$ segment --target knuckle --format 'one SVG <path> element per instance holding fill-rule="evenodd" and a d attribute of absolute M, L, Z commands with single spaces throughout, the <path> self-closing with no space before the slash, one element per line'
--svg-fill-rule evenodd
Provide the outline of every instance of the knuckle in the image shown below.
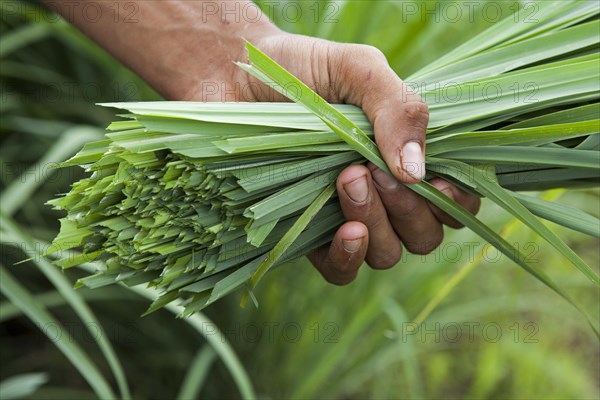
<path fill-rule="evenodd" d="M 371 206 L 369 207 L 364 207 L 361 210 L 361 218 L 356 218 L 365 225 L 366 225 L 370 235 L 371 236 L 379 235 L 384 234 L 391 230 L 391 228 L 388 221 L 387 214 L 376 211 L 377 212 L 373 212 L 373 207 Z"/>
<path fill-rule="evenodd" d="M 347 167 L 338 175 L 337 182 L 341 184 L 348 183 L 364 175 L 369 175 L 370 173 L 369 169 L 365 165 L 355 164 Z"/>
<path fill-rule="evenodd" d="M 423 99 L 417 92 L 416 90 L 416 86 L 410 84 L 403 81 L 403 86 L 405 94 L 405 102 L 411 102 L 420 103 L 425 106 L 428 110 L 427 104 Z"/>
<path fill-rule="evenodd" d="M 414 100 L 410 100 L 402 103 L 400 110 L 402 119 L 408 123 L 409 125 L 423 129 L 426 129 L 429 121 L 429 110 L 427 104 L 421 101 Z"/>
<path fill-rule="evenodd" d="M 376 74 L 384 68 L 388 68 L 387 59 L 382 51 L 373 46 L 360 44 L 342 44 L 337 53 L 338 58 L 345 67 L 341 70 L 343 76 L 350 78 L 356 78 L 356 76 L 362 76 L 369 77 L 372 70 Z"/>
<path fill-rule="evenodd" d="M 387 60 L 383 52 L 375 46 L 363 44 L 355 44 L 343 44 L 343 51 L 347 56 L 360 57 L 365 57 L 372 62 L 373 60 L 378 61 Z"/>
<path fill-rule="evenodd" d="M 378 48 L 374 46 L 368 45 L 358 45 L 360 46 L 360 50 L 363 54 L 363 55 L 368 57 L 376 61 L 383 61 L 387 62 L 387 60 L 383 52 Z"/>
<path fill-rule="evenodd" d="M 342 210 L 347 220 L 347 222 L 356 221 L 366 225 L 369 231 L 378 231 L 383 226 L 385 222 L 382 216 L 378 215 L 379 213 L 376 204 L 370 195 L 364 203 L 357 203 L 353 201 L 342 204 Z"/>

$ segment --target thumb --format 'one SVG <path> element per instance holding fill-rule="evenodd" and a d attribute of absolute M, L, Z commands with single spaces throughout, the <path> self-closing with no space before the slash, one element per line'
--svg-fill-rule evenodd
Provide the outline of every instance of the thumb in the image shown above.
<path fill-rule="evenodd" d="M 360 106 L 365 112 L 375 130 L 375 138 L 383 158 L 396 178 L 405 183 L 418 183 L 425 175 L 425 135 L 429 117 L 428 108 L 424 101 L 401 80 L 390 67 L 383 53 L 372 46 L 345 44 L 337 47 L 336 51 L 330 53 L 330 73 L 340 98 L 343 102 Z"/>

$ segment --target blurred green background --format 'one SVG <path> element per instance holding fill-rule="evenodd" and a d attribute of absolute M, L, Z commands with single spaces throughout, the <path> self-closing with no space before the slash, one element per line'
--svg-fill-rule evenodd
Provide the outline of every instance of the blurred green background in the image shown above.
<path fill-rule="evenodd" d="M 330 286 L 304 259 L 272 272 L 256 292 L 260 308 L 239 309 L 239 295 L 233 295 L 208 308 L 202 317 L 180 320 L 166 309 L 140 319 L 150 301 L 131 290 L 121 287 L 76 290 L 77 296 L 90 306 L 100 324 L 83 321 L 43 273 L 43 257 L 17 265 L 32 247 L 41 252 L 57 231 L 59 214 L 43 204 L 84 175 L 80 169 L 51 169 L 53 165 L 75 153 L 86 141 L 101 139 L 104 128 L 114 117 L 109 110 L 94 106 L 94 102 L 155 100 L 159 97 L 138 78 L 72 27 L 35 3 L 2 0 L 0 27 L 0 172 L 2 223 L 0 241 L 4 283 L 12 277 L 32 296 L 31 303 L 48 310 L 63 326 L 34 323 L 3 295 L 0 304 L 0 395 L 4 398 L 79 399 L 96 397 L 77 368 L 54 346 L 59 342 L 76 343 L 117 391 L 109 366 L 98 347 L 98 338 L 109 339 L 122 365 L 134 399 L 195 398 L 240 398 L 243 393 L 266 399 L 293 398 L 361 399 L 366 398 L 433 398 L 596 399 L 600 397 L 600 348 L 596 337 L 583 318 L 568 304 L 467 230 L 447 232 L 444 244 L 428 256 L 406 255 L 395 269 L 376 272 L 364 267 L 354 283 L 345 287 Z M 518 1 L 437 2 L 433 1 L 400 1 L 297 2 L 279 1 L 264 2 L 269 16 L 285 30 L 347 42 L 369 43 L 382 49 L 399 76 L 406 76 L 515 10 L 528 10 Z M 544 243 L 498 209 L 485 202 L 480 217 L 533 259 L 571 294 L 597 322 L 600 311 L 599 291 Z M 599 191 L 555 191 L 539 195 L 578 207 L 599 216 Z M 593 267 L 600 264 L 599 240 L 551 226 Z M 64 273 L 71 283 L 86 272 L 75 268 Z"/>

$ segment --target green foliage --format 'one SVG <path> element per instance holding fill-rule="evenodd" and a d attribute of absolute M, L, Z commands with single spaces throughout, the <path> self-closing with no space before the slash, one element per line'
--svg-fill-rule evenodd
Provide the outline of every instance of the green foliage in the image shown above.
<path fill-rule="evenodd" d="M 69 213 L 54 244 L 58 250 L 75 248 L 108 266 L 79 283 L 92 288 L 118 282 L 133 285 L 145 282 L 162 292 L 151 311 L 179 299 L 186 308 L 185 316 L 197 311 L 246 283 L 251 291 L 269 268 L 304 255 L 327 242 L 342 221 L 341 210 L 332 203 L 325 208 L 340 168 L 357 161 L 358 154 L 390 173 L 372 139 L 373 131 L 359 110 L 350 106 L 332 106 L 252 45 L 247 45 L 251 65 L 238 63 L 240 67 L 307 109 L 285 104 L 186 103 L 172 102 L 107 104 L 128 110 L 132 123 L 113 123 L 107 142 L 93 144 L 64 165 L 84 164 L 93 176 L 75 184 L 70 193 L 50 203 Z M 512 195 L 510 182 L 503 188 L 495 172 L 502 167 L 528 163 L 520 172 L 537 172 L 541 166 L 556 172 L 568 167 L 577 172 L 567 181 L 543 181 L 548 189 L 577 185 L 594 187 L 599 174 L 598 149 L 586 150 L 577 146 L 600 135 L 600 120 L 595 116 L 563 124 L 540 125 L 542 116 L 551 119 L 557 106 L 567 107 L 572 115 L 582 115 L 598 97 L 600 82 L 598 52 L 578 57 L 576 53 L 600 42 L 596 21 L 570 26 L 599 12 L 587 3 L 576 6 L 566 1 L 560 9 L 543 7 L 545 18 L 527 26 L 518 25 L 512 35 L 496 35 L 497 25 L 470 40 L 477 52 L 467 45 L 416 73 L 424 99 L 431 98 L 431 147 L 427 148 L 429 176 L 444 177 L 481 196 L 491 199 L 547 241 L 596 285 L 600 285 L 598 274 L 525 206 L 537 207 Z M 408 186 L 467 226 L 568 301 L 578 307 L 550 277 L 494 231 L 426 183 Z M 458 87 L 475 87 L 493 83 L 508 90 L 508 82 L 541 82 L 538 102 L 515 102 L 511 92 L 491 103 L 483 96 L 460 100 L 436 97 L 447 71 Z M 600 219 L 573 210 L 583 223 L 580 227 L 568 216 L 550 219 L 600 236 Z M 249 176 L 261 179 L 267 166 L 267 177 L 250 189 L 242 183 Z M 65 268 L 77 264 L 65 257 L 57 262 Z M 575 44 L 553 48 L 545 43 L 554 41 Z M 505 130 L 517 121 L 530 127 Z M 569 25 L 564 21 L 563 13 L 574 13 Z M 521 189 L 538 189 L 538 181 Z M 536 122 L 525 122 L 534 110 Z M 364 129 L 344 115 L 346 110 Z M 316 169 L 301 168 L 309 161 Z M 474 73 L 476 65 L 484 67 Z"/>
<path fill-rule="evenodd" d="M 172 318 L 183 310 L 170 306 L 140 320 L 139 316 L 156 291 L 116 286 L 93 289 L 81 288 L 74 292 L 92 309 L 100 324 L 97 329 L 109 339 L 125 370 L 133 398 L 185 398 L 199 392 L 199 398 L 247 397 L 302 398 L 598 398 L 596 338 L 578 315 L 550 291 L 511 266 L 511 262 L 468 231 L 447 231 L 445 244 L 429 256 L 405 256 L 396 268 L 385 272 L 362 269 L 358 281 L 341 289 L 326 285 L 304 260 L 297 260 L 288 267 L 272 270 L 266 283 L 255 288 L 260 308 L 239 309 L 237 297 L 226 298 L 205 310 L 214 323 L 199 313 L 181 321 Z M 4 52 L 7 35 L 25 25 L 23 37 L 10 40 L 23 43 L 0 58 L 0 84 L 5 95 L 0 103 L 1 206 L 11 205 L 10 221 L 17 224 L 22 235 L 35 237 L 35 251 L 43 254 L 56 233 L 59 214 L 43 204 L 83 176 L 76 168 L 46 170 L 41 160 L 68 128 L 83 124 L 98 132 L 113 119 L 113 111 L 94 106 L 93 102 L 151 100 L 158 99 L 137 78 L 63 21 L 48 18 L 30 3 L 2 2 L 1 37 Z M 37 326 L 22 315 L 41 305 L 72 334 L 72 343 L 79 344 L 116 392 L 118 388 L 94 339 L 61 294 L 31 262 L 12 265 L 32 255 L 20 251 L 24 245 L 6 232 L 4 220 L 0 228 L 2 263 L 31 295 L 22 310 L 4 297 L 0 305 L 0 391 L 13 387 L 29 398 L 96 399 L 74 367 L 54 348 L 55 335 L 47 340 L 49 326 Z M 318 3 L 321 15 L 315 20 L 311 2 L 301 2 L 303 21 L 282 17 L 283 1 L 272 13 L 273 19 L 288 30 L 346 41 L 372 44 L 382 49 L 400 76 L 407 77 L 498 21 L 481 12 L 488 2 L 480 2 L 471 14 L 462 3 L 463 18 L 451 21 L 444 2 L 351 1 Z M 597 291 L 582 274 L 575 274 L 551 247 L 486 200 L 479 218 L 548 274 L 591 315 L 598 315 Z M 567 190 L 513 195 L 535 214 L 595 236 L 597 216 L 598 191 Z M 539 165 L 537 170 L 524 172 L 505 164 L 496 173 L 502 186 L 511 188 L 563 186 L 582 172 L 573 167 L 558 171 Z M 540 116 L 536 110 L 523 118 L 512 116 L 507 130 L 597 119 L 597 104 L 579 108 L 572 104 L 566 110 Z M 551 224 L 547 225 L 592 267 L 600 263 L 598 240 Z M 488 10 L 534 19 L 545 15 L 536 4 L 494 0 Z M 71 268 L 63 273 L 72 283 L 98 268 L 84 263 L 85 269 Z M 587 139 L 576 146 L 582 150 L 597 150 L 597 143 Z M 105 90 L 98 95 L 86 95 L 83 89 L 97 84 Z M 242 182 L 250 188 L 265 182 L 250 176 Z M 342 111 L 364 130 L 368 127 L 346 110 Z M 481 131 L 475 122 L 470 129 L 458 127 L 456 132 Z M 452 340 L 456 323 L 463 333 L 460 339 Z M 494 342 L 494 324 L 502 329 L 502 336 Z M 509 24 L 490 39 L 514 28 Z M 325 21 L 326 11 L 339 22 Z M 573 15 L 559 8 L 568 22 Z M 409 335 L 413 320 L 419 330 Z M 407 14 L 413 4 L 419 9 L 415 13 Z M 453 134 L 442 130 L 429 136 Z M 93 158 L 94 146 L 85 146 Z M 21 197 L 6 196 L 8 189 Z M 426 6 L 434 14 L 422 14 Z"/>

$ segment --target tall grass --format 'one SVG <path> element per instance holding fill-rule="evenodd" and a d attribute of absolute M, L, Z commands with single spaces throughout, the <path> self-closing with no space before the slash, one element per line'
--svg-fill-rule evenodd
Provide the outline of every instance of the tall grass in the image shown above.
<path fill-rule="evenodd" d="M 358 107 L 332 106 L 251 44 L 247 44 L 250 63 L 237 65 L 303 107 L 287 104 L 152 102 L 107 104 L 128 111 L 130 120 L 111 123 L 106 140 L 90 143 L 63 166 L 81 164 L 92 176 L 73 185 L 71 192 L 49 203 L 68 213 L 54 242 L 57 250 L 76 248 L 83 250 L 82 258 L 63 257 L 58 264 L 68 269 L 83 258 L 100 260 L 106 267 L 79 283 L 93 288 L 120 281 L 132 286 L 145 282 L 162 293 L 149 312 L 177 300 L 185 307 L 185 315 L 198 311 L 241 286 L 247 288 L 243 304 L 267 270 L 304 255 L 330 241 L 336 228 L 343 222 L 341 209 L 332 201 L 335 179 L 343 167 L 368 160 L 390 174 L 373 140 L 373 129 Z M 567 187 L 595 187 L 600 173 L 598 142 L 600 127 L 598 96 L 600 92 L 598 16 L 600 9 L 592 3 L 561 2 L 541 4 L 537 23 L 505 19 L 409 77 L 430 105 L 431 113 L 426 151 L 428 177 L 443 177 L 480 196 L 487 197 L 539 235 L 599 287 L 599 275 L 537 217 L 542 218 L 600 238 L 600 220 L 577 209 L 512 192 Z M 527 260 L 526 256 L 482 222 L 425 182 L 407 186 L 472 230 L 572 304 L 578 305 L 540 268 Z M 527 82 L 536 82 L 535 101 L 517 101 L 511 87 L 527 87 Z M 466 96 L 466 89 L 493 86 L 499 90 L 492 102 L 483 89 Z M 443 90 L 451 82 L 452 98 Z"/>
<path fill-rule="evenodd" d="M 222 341 L 213 328 L 219 328 L 243 362 L 258 393 L 275 397 L 390 397 L 505 398 L 598 398 L 596 339 L 579 317 L 555 296 L 521 272 L 467 231 L 447 232 L 447 245 L 430 256 L 404 258 L 397 269 L 377 274 L 365 269 L 355 284 L 341 289 L 325 285 L 303 260 L 295 262 L 291 268 L 274 270 L 270 279 L 283 284 L 258 286 L 256 295 L 261 301 L 260 310 L 239 310 L 238 299 L 226 299 L 205 311 L 214 323 L 204 325 L 205 332 Z M 10 216 L 23 234 L 35 237 L 36 249 L 41 252 L 57 230 L 57 216 L 43 204 L 82 175 L 77 170 L 57 170 L 47 177 L 45 169 L 24 169 L 38 162 L 67 128 L 79 123 L 102 129 L 112 118 L 112 112 L 103 112 L 91 102 L 150 100 L 157 99 L 135 78 L 71 28 L 47 23 L 48 31 L 0 58 L 2 92 L 12 94 L 3 98 L 0 122 L 3 195 L 12 182 L 11 193 L 22 193 Z M 174 320 L 167 310 L 138 320 L 147 305 L 128 288 L 112 287 L 90 290 L 83 288 L 75 292 L 96 314 L 123 365 L 133 398 L 159 398 L 200 391 L 202 397 L 239 397 L 239 391 L 221 357 L 213 361 L 200 334 L 185 320 Z M 492 22 L 478 18 L 475 25 L 452 23 L 440 18 L 441 24 L 432 24 L 415 15 L 400 30 L 394 18 L 400 7 L 392 1 L 366 8 L 366 2 L 340 3 L 339 23 L 352 28 L 335 30 L 336 24 L 287 23 L 286 29 L 326 36 L 345 35 L 342 40 L 367 42 L 383 48 L 397 71 L 406 76 L 440 56 L 448 47 L 474 35 Z M 2 397 L 15 383 L 5 379 L 18 375 L 21 393 L 36 392 L 27 398 L 95 398 L 94 394 L 37 326 L 22 318 L 22 311 L 4 298 L 0 305 L 1 327 L 0 376 Z M 56 319 L 72 328 L 73 340 L 81 345 L 116 392 L 117 388 L 99 350 L 92 343 L 64 298 L 31 263 L 12 265 L 26 257 L 20 242 L 8 235 L 2 222 L 2 265 L 34 296 L 31 304 L 44 305 Z M 485 201 L 481 218 L 513 244 L 517 243 L 592 315 L 598 314 L 597 291 L 558 259 L 548 247 Z M 63 82 L 82 86 L 99 81 L 109 88 L 116 81 L 121 82 L 117 95 L 40 97 L 46 85 Z M 600 262 L 597 240 L 560 228 L 552 228 L 592 267 Z M 545 198 L 582 209 L 597 216 L 598 191 L 560 190 Z M 436 332 L 435 326 L 457 323 L 463 327 L 463 338 L 450 342 L 438 328 L 439 338 L 417 334 L 402 338 L 402 331 L 416 316 L 427 317 L 421 327 Z M 2 48 L 7 33 L 36 20 L 27 3 L 18 3 L 23 15 L 2 12 Z M 468 324 L 499 324 L 504 334 L 496 343 L 477 330 L 472 341 L 466 333 Z M 44 68 L 42 73 L 18 77 L 8 74 L 10 62 L 18 62 L 20 70 L 26 64 Z M 368 11 L 371 16 L 384 15 L 386 23 L 365 25 L 361 22 Z M 537 325 L 536 342 L 524 342 L 529 321 Z M 72 282 L 85 275 L 74 269 L 64 274 Z M 263 327 L 260 339 L 252 336 L 254 326 Z M 509 12 L 513 2 L 500 2 L 503 12 Z M 136 84 L 136 96 L 131 96 L 129 82 Z M 192 373 L 202 387 L 191 387 Z M 294 339 L 294 328 L 300 327 L 303 335 Z M 457 258 L 451 252 L 458 248 L 463 254 Z M 519 340 L 511 329 L 518 324 Z M 428 43 L 428 52 L 421 51 L 422 43 Z M 309 307 L 318 298 L 319 307 Z M 279 12 L 274 17 L 284 23 Z M 24 183 L 26 189 L 13 189 Z M 274 327 L 270 338 L 267 327 Z"/>

